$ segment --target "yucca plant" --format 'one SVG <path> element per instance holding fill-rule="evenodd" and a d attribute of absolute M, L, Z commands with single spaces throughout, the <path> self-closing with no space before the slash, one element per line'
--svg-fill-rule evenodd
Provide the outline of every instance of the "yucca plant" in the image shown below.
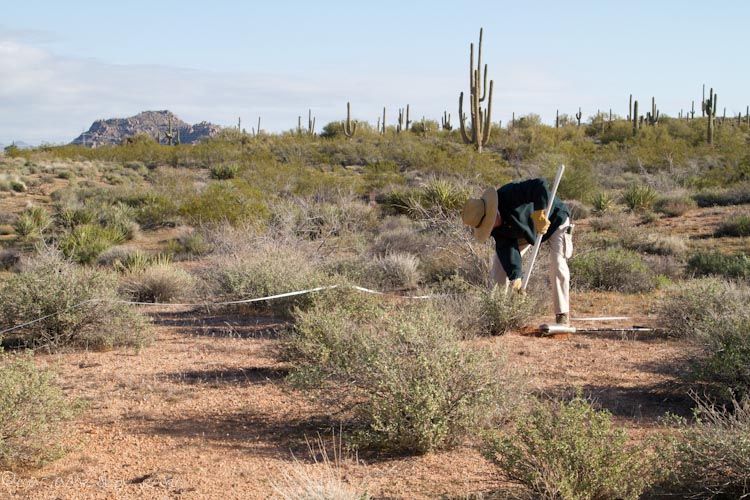
<path fill-rule="evenodd" d="M 601 215 L 611 210 L 614 204 L 613 198 L 606 192 L 601 191 L 594 194 L 591 199 L 592 208 L 595 215 Z"/>
<path fill-rule="evenodd" d="M 647 185 L 634 184 L 622 194 L 623 201 L 629 209 L 635 212 L 644 212 L 651 209 L 659 194 L 654 189 Z"/>

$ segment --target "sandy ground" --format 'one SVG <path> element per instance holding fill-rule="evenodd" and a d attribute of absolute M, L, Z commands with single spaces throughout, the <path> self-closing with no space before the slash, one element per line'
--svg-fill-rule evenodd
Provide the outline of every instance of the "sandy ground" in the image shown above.
<path fill-rule="evenodd" d="M 86 410 L 65 428 L 66 442 L 73 450 L 61 459 L 33 472 L 4 473 L 0 479 L 0 499 L 274 499 L 274 484 L 284 486 L 283 474 L 306 469 L 312 476 L 330 474 L 332 467 L 315 463 L 306 441 L 324 436 L 329 453 L 333 452 L 331 432 L 339 426 L 339 418 L 284 383 L 285 367 L 276 361 L 277 331 L 285 325 L 271 318 L 224 316 L 165 309 L 153 311 L 157 340 L 139 353 L 125 351 L 72 353 L 38 357 L 40 363 L 57 366 L 66 393 L 89 402 Z M 673 372 L 684 351 L 677 343 L 650 333 L 591 333 L 545 338 L 526 332 L 481 340 L 504 347 L 508 362 L 521 372 L 534 392 L 554 396 L 571 394 L 580 389 L 613 413 L 618 422 L 636 434 L 653 428 L 666 411 L 684 413 L 689 406 Z M 504 484 L 501 475 L 468 443 L 458 449 L 416 457 L 358 457 L 345 453 L 338 472 L 354 485 L 363 485 L 375 499 L 466 498 L 467 494 L 487 493 Z M 605 294 L 577 294 L 578 316 L 638 314 L 632 321 L 649 323 L 648 297 L 631 296 L 626 300 Z M 578 321 L 578 326 L 595 324 Z"/>

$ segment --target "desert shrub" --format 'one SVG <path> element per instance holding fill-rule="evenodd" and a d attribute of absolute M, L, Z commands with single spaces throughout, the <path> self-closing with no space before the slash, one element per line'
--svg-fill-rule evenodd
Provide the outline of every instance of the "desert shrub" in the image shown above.
<path fill-rule="evenodd" d="M 228 222 L 232 224 L 236 224 L 246 221 L 254 222 L 264 219 L 268 214 L 265 200 L 268 198 L 268 194 L 255 187 L 245 180 L 241 179 L 231 179 L 223 181 L 214 181 L 208 184 L 204 189 L 189 196 L 180 207 L 179 213 L 195 224 Z"/>
<path fill-rule="evenodd" d="M 535 498 L 552 500 L 587 499 L 637 499 L 650 484 L 653 460 L 645 450 L 637 446 L 629 446 L 626 432 L 613 426 L 610 412 L 597 410 L 586 400 L 578 396 L 568 402 L 547 403 L 535 402 L 527 414 L 520 417 L 507 434 L 498 432 L 485 438 L 484 454 L 512 479 L 519 482 L 531 491 Z"/>
<path fill-rule="evenodd" d="M 315 467 L 308 466 L 295 458 L 293 465 L 289 470 L 283 472 L 281 481 L 272 483 L 273 488 L 280 500 L 371 500 L 365 489 L 361 484 L 351 484 L 344 469 L 344 461 L 350 459 L 343 448 L 341 438 L 333 438 L 333 451 L 329 452 L 323 439 L 320 435 L 314 444 L 308 441 L 308 450 Z"/>
<path fill-rule="evenodd" d="M 385 255 L 389 253 L 409 253 L 417 255 L 423 254 L 430 246 L 432 242 L 431 238 L 422 229 L 417 223 L 403 216 L 385 218 L 377 229 L 375 238 L 370 245 L 369 252 L 374 255 L 379 256 Z"/>
<path fill-rule="evenodd" d="M 570 210 L 572 219 L 575 220 L 585 219 L 590 217 L 591 213 L 590 209 L 582 202 L 577 200 L 565 200 L 565 204 L 567 205 Z"/>
<path fill-rule="evenodd" d="M 404 289 L 412 289 L 417 287 L 422 278 L 419 269 L 419 258 L 415 255 L 408 253 L 394 252 L 390 252 L 383 255 L 370 259 L 365 267 L 370 280 L 377 286 L 385 290 Z"/>
<path fill-rule="evenodd" d="M 223 180 L 231 179 L 235 178 L 239 170 L 239 165 L 235 163 L 223 163 L 221 164 L 215 165 L 210 168 L 210 175 L 212 179 Z"/>
<path fill-rule="evenodd" d="M 431 178 L 422 187 L 395 190 L 385 194 L 382 201 L 384 208 L 388 211 L 400 214 L 405 214 L 414 218 L 418 218 L 424 215 L 436 212 L 443 213 L 456 213 L 460 211 L 471 193 L 470 189 L 446 178 Z"/>
<path fill-rule="evenodd" d="M 104 227 L 97 224 L 83 224 L 73 228 L 61 237 L 58 242 L 59 247 L 65 256 L 79 263 L 84 264 L 92 263 L 100 254 L 113 245 L 121 243 L 125 241 L 125 237 L 118 230 Z"/>
<path fill-rule="evenodd" d="M 654 189 L 647 185 L 634 184 L 624 192 L 622 196 L 622 200 L 629 209 L 636 212 L 644 212 L 651 209 L 659 194 Z"/>
<path fill-rule="evenodd" d="M 690 256 L 687 265 L 687 272 L 692 275 L 699 276 L 722 276 L 732 278 L 750 278 L 750 256 L 745 253 L 740 253 L 732 255 L 723 254 L 717 251 L 697 251 Z"/>
<path fill-rule="evenodd" d="M 0 271 L 8 271 L 14 269 L 20 260 L 20 255 L 17 251 L 10 249 L 0 249 Z"/>
<path fill-rule="evenodd" d="M 660 213 L 662 213 L 669 217 L 677 217 L 683 215 L 690 210 L 697 206 L 696 202 L 691 198 L 687 196 L 672 196 L 670 197 L 663 197 L 656 200 L 654 204 L 654 210 Z"/>
<path fill-rule="evenodd" d="M 180 299 L 187 299 L 196 293 L 197 279 L 185 270 L 170 264 L 157 264 L 129 273 L 122 278 L 122 282 L 119 289 L 123 295 L 135 302 L 168 303 Z"/>
<path fill-rule="evenodd" d="M 44 320 L 29 324 L 13 332 L 19 343 L 52 351 L 58 351 L 70 347 L 102 350 L 117 347 L 141 348 L 149 339 L 146 319 L 130 306 L 120 303 L 116 291 L 117 276 L 98 270 L 82 268 L 52 253 L 45 253 L 26 263 L 23 270 L 0 284 L 0 301 L 4 305 L 0 310 L 0 322 L 8 327 L 46 316 Z"/>
<path fill-rule="evenodd" d="M 122 247 L 113 247 L 100 254 L 97 258 L 96 263 L 101 266 L 108 267 L 121 272 L 129 272 L 133 273 L 142 271 L 151 266 L 156 265 L 169 265 L 171 260 L 169 256 L 165 254 L 159 254 L 153 255 L 142 250 Z"/>
<path fill-rule="evenodd" d="M 52 370 L 37 367 L 30 354 L 9 355 L 0 351 L 0 467 L 7 469 L 40 465 L 47 461 L 58 457 L 64 450 L 59 443 L 61 435 L 58 431 L 61 423 L 73 417 L 75 410 L 74 404 L 68 402 L 56 381 L 56 375 Z"/>
<path fill-rule="evenodd" d="M 13 226 L 16 234 L 25 239 L 41 236 L 44 230 L 48 228 L 52 222 L 50 217 L 46 210 L 41 207 L 32 206 L 25 209 L 19 216 Z"/>
<path fill-rule="evenodd" d="M 750 399 L 745 399 L 740 402 L 734 399 L 730 407 L 715 405 L 701 399 L 696 399 L 695 422 L 691 424 L 684 419 L 679 419 L 677 429 L 671 431 L 670 446 L 663 450 L 664 462 L 673 465 L 670 481 L 670 490 L 679 492 L 681 496 L 692 498 L 746 498 L 750 493 L 750 442 L 747 438 L 750 434 Z"/>
<path fill-rule="evenodd" d="M 202 233 L 198 231 L 186 231 L 180 235 L 175 239 L 169 241 L 167 247 L 168 252 L 176 257 L 179 256 L 185 257 L 202 256 L 209 254 L 212 250 L 212 245 L 206 239 Z"/>
<path fill-rule="evenodd" d="M 667 256 L 683 256 L 687 250 L 687 245 L 685 240 L 681 237 L 655 232 L 649 232 L 632 228 L 623 228 L 619 235 L 620 243 L 624 248 L 648 254 Z"/>
<path fill-rule="evenodd" d="M 230 255 L 220 255 L 213 258 L 201 273 L 212 290 L 228 301 L 258 298 L 330 285 L 332 281 L 322 270 L 320 263 L 313 259 L 299 247 L 262 241 L 242 252 Z M 312 303 L 313 298 L 312 294 L 303 294 L 290 297 L 253 303 L 243 307 L 260 310 L 266 309 L 281 315 L 290 316 L 294 307 L 305 307 Z"/>
<path fill-rule="evenodd" d="M 139 192 L 126 195 L 121 197 L 121 201 L 134 209 L 134 219 L 143 229 L 153 229 L 161 227 L 172 227 L 177 225 L 179 221 L 179 207 L 177 201 L 165 194 L 162 194 L 151 191 L 141 191 Z"/>
<path fill-rule="evenodd" d="M 534 316 L 536 309 L 536 300 L 530 295 L 518 295 L 505 290 L 498 286 L 494 286 L 490 289 L 479 289 L 475 291 L 479 300 L 479 311 L 478 317 L 480 327 L 479 332 L 486 335 L 502 335 L 512 330 L 516 330 L 525 327 Z"/>
<path fill-rule="evenodd" d="M 750 395 L 750 311 L 746 308 L 750 300 L 750 288 L 746 285 L 716 278 L 706 278 L 685 283 L 669 292 L 658 305 L 659 322 L 669 334 L 686 338 L 695 347 L 697 352 L 690 364 L 689 379 L 705 385 L 707 389 L 714 391 L 721 397 Z"/>
<path fill-rule="evenodd" d="M 639 254 L 632 251 L 618 248 L 593 250 L 575 255 L 569 261 L 571 272 L 571 287 L 578 290 L 594 290 L 617 291 L 624 293 L 638 293 L 653 290 L 656 286 L 655 278 Z"/>
<path fill-rule="evenodd" d="M 365 443 L 399 451 L 424 452 L 456 444 L 467 434 L 507 415 L 509 398 L 515 393 L 502 378 L 507 374 L 497 358 L 487 351 L 459 342 L 459 334 L 445 315 L 430 301 L 416 301 L 397 305 L 372 296 L 348 290 L 335 290 L 318 296 L 312 308 L 296 313 L 296 326 L 285 341 L 287 358 L 294 365 L 291 380 L 300 385 L 317 387 L 339 407 L 354 400 L 358 419 L 367 427 L 359 437 Z"/>
<path fill-rule="evenodd" d="M 716 236 L 724 236 L 745 237 L 750 236 L 750 216 L 742 215 L 738 215 L 730 218 L 721 224 L 716 232 Z"/>
<path fill-rule="evenodd" d="M 726 206 L 744 204 L 750 203 L 750 183 L 746 183 L 728 188 L 702 191 L 694 194 L 692 197 L 700 207 L 721 206 Z"/>
<path fill-rule="evenodd" d="M 10 187 L 12 191 L 21 193 L 26 192 L 28 188 L 27 187 L 26 183 L 20 180 L 11 180 L 10 183 Z"/>

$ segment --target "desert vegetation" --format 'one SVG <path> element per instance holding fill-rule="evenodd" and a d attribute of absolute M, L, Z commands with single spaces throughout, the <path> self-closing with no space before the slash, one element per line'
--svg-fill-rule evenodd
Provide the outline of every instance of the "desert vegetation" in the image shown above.
<path fill-rule="evenodd" d="M 536 115 L 519 116 L 510 124 L 490 124 L 478 110 L 458 131 L 426 122 L 376 128 L 363 121 L 325 124 L 321 132 L 246 135 L 230 129 L 197 145 L 164 145 L 143 137 L 110 147 L 46 146 L 31 150 L 9 149 L 0 158 L 0 335 L 7 352 L 0 361 L 0 459 L 6 468 L 28 468 L 60 455 L 50 432 L 103 407 L 80 408 L 73 386 L 58 383 L 71 363 L 49 372 L 54 359 L 115 350 L 138 359 L 167 348 L 159 332 L 166 314 L 221 315 L 227 325 L 278 321 L 269 338 L 237 337 L 246 346 L 265 341 L 287 401 L 301 401 L 328 414 L 321 428 L 337 422 L 346 453 L 361 453 L 371 464 L 401 458 L 472 452 L 501 481 L 470 491 L 447 491 L 453 498 L 511 489 L 534 498 L 635 498 L 662 493 L 738 497 L 748 493 L 746 439 L 750 390 L 749 244 L 747 206 L 750 200 L 748 124 L 711 118 L 673 118 L 663 114 L 641 121 L 599 114 L 544 126 Z M 569 166 L 559 191 L 576 213 L 575 253 L 571 263 L 574 303 L 608 311 L 612 303 L 638 303 L 631 314 L 659 329 L 646 346 L 666 345 L 682 354 L 659 369 L 672 376 L 671 400 L 679 401 L 644 423 L 588 396 L 586 388 L 550 386 L 551 394 L 542 394 L 527 381 L 527 348 L 506 351 L 506 340 L 549 320 L 546 263 L 542 255 L 525 298 L 487 287 L 491 246 L 476 244 L 458 216 L 465 200 L 486 185 L 539 176 L 550 177 L 560 162 Z M 348 488 L 337 471 L 335 486 L 352 498 L 367 498 L 362 488 Z M 290 421 L 275 433 L 301 434 Z M 257 301 L 253 299 L 315 289 L 310 292 Z M 292 475 L 314 486 L 313 475 Z M 710 144 L 706 139 L 708 120 L 714 120 Z M 180 401 L 180 393 L 164 395 L 165 401 Z M 374 499 L 383 494 L 377 485 L 369 493 Z"/>

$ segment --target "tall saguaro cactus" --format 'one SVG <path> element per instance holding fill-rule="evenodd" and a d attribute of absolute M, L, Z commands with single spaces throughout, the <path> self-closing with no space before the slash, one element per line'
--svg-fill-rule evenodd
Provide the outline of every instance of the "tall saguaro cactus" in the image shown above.
<path fill-rule="evenodd" d="M 712 87 L 710 91 L 709 99 L 705 101 L 704 106 L 705 113 L 708 119 L 707 132 L 707 144 L 713 144 L 714 137 L 715 125 L 717 102 L 717 94 L 714 94 Z"/>
<path fill-rule="evenodd" d="M 343 122 L 343 129 L 344 133 L 347 137 L 352 138 L 356 132 L 357 125 L 356 121 L 352 122 L 350 118 L 350 102 L 347 102 L 347 117 L 345 122 Z"/>
<path fill-rule="evenodd" d="M 494 81 L 490 79 L 489 92 L 487 92 L 487 67 L 485 63 L 483 75 L 481 63 L 482 43 L 483 28 L 480 28 L 477 63 L 476 70 L 474 66 L 474 44 L 470 43 L 470 94 L 469 101 L 471 125 L 470 133 L 467 133 L 465 118 L 463 111 L 463 99 L 465 93 L 461 92 L 459 99 L 459 114 L 461 135 L 465 144 L 474 144 L 478 152 L 481 153 L 483 145 L 487 144 L 490 136 L 491 122 L 491 109 Z M 482 104 L 486 101 L 486 111 L 482 109 Z"/>
<path fill-rule="evenodd" d="M 647 112 L 647 120 L 650 125 L 655 126 L 658 124 L 659 118 L 660 113 L 656 106 L 655 101 L 655 97 L 652 97 L 652 107 L 650 112 Z"/>
<path fill-rule="evenodd" d="M 635 136 L 638 134 L 639 128 L 638 105 L 638 101 L 636 99 L 633 104 L 633 113 L 632 117 L 633 125 L 633 135 Z"/>

